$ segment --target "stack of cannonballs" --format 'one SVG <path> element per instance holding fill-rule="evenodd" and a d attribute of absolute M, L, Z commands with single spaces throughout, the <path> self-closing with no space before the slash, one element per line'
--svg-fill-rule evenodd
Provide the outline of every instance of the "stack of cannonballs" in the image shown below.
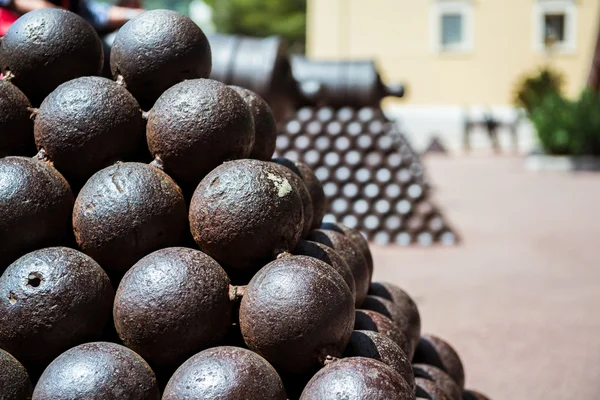
<path fill-rule="evenodd" d="M 430 246 L 434 244 L 454 245 L 459 240 L 437 206 L 431 200 L 429 187 L 424 178 L 423 167 L 418 155 L 410 147 L 406 139 L 378 107 L 333 107 L 326 105 L 301 107 L 284 126 L 277 140 L 277 153 L 291 159 L 302 161 L 314 169 L 317 176 L 323 183 L 325 192 L 331 203 L 326 220 L 337 221 L 360 231 L 370 240 L 381 245 L 389 244 Z"/>
<path fill-rule="evenodd" d="M 486 399 L 480 394 L 463 390 L 464 375 L 460 359 L 445 341 L 420 334 L 420 316 L 409 295 L 393 285 L 371 283 L 373 265 L 367 242 L 357 231 L 337 224 L 321 224 L 326 206 L 322 185 L 307 165 L 281 158 L 271 161 L 276 139 L 275 123 L 267 104 L 251 92 L 206 79 L 211 69 L 211 50 L 202 31 L 190 19 L 171 11 L 146 12 L 125 25 L 116 38 L 110 61 L 115 81 L 98 77 L 104 57 L 98 36 L 80 17 L 67 11 L 48 9 L 25 14 L 10 29 L 0 44 L 0 154 L 0 310 L 0 399 L 5 400 L 113 400 L 246 399 L 250 400 L 321 399 Z"/>

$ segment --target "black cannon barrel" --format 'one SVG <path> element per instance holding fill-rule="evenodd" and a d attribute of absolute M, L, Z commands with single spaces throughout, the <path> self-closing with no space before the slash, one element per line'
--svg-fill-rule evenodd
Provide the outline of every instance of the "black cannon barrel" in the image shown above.
<path fill-rule="evenodd" d="M 212 51 L 212 70 L 210 78 L 220 81 L 226 84 L 244 87 L 257 93 L 269 103 L 279 122 L 294 107 L 298 96 L 296 85 L 291 73 L 289 58 L 286 52 L 286 46 L 280 37 L 275 36 L 264 38 L 258 38 L 234 35 L 213 34 L 208 36 Z"/>
<path fill-rule="evenodd" d="M 384 84 L 373 60 L 339 61 L 320 61 L 310 60 L 302 56 L 291 56 L 292 74 L 299 85 L 300 93 L 308 103 L 337 107 L 346 106 L 360 107 L 371 106 L 376 107 L 385 96 L 403 97 L 405 92 L 404 86 L 400 84 Z"/>

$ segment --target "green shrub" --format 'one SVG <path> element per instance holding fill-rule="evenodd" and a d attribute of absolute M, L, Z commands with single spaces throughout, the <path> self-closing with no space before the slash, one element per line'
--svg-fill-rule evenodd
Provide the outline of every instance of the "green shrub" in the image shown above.
<path fill-rule="evenodd" d="M 573 125 L 572 129 L 574 134 L 579 138 L 579 147 L 574 150 L 576 154 L 600 155 L 600 94 L 590 89 L 588 89 L 583 92 L 578 101 L 574 104 L 573 115 Z"/>
<path fill-rule="evenodd" d="M 515 105 L 525 109 L 536 129 L 539 140 L 546 153 L 558 155 L 600 155 L 600 94 L 590 89 L 585 89 L 577 100 L 571 100 L 565 97 L 562 91 L 564 80 L 562 73 L 546 66 L 541 68 L 534 74 L 523 77 L 517 87 L 514 98 Z"/>
<path fill-rule="evenodd" d="M 542 146 L 547 153 L 554 154 L 570 154 L 573 140 L 570 136 L 570 128 L 572 124 L 572 104 L 560 94 L 556 92 L 546 93 L 538 104 L 532 104 L 529 113 L 532 122 L 536 129 L 538 137 Z"/>
<path fill-rule="evenodd" d="M 536 73 L 532 75 L 527 75 L 523 77 L 517 87 L 514 100 L 515 105 L 523 108 L 530 114 L 535 106 L 541 103 L 547 95 L 556 93 L 561 94 L 564 82 L 564 78 L 563 74 L 548 67 L 543 67 Z"/>
<path fill-rule="evenodd" d="M 536 129 L 541 145 L 547 153 L 558 155 L 600 155 L 600 94 L 588 89 L 582 92 L 580 98 L 575 101 L 568 100 L 563 95 L 556 91 L 551 91 L 545 94 L 541 100 L 533 104 L 530 113 L 530 117 Z"/>

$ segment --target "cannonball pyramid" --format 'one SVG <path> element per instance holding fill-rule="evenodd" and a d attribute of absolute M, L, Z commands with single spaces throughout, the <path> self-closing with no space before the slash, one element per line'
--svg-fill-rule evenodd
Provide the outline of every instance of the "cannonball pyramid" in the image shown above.
<path fill-rule="evenodd" d="M 452 245 L 458 243 L 458 236 L 431 198 L 431 193 L 420 158 L 412 149 L 407 139 L 383 113 L 380 108 L 372 107 L 353 108 L 349 107 L 334 108 L 327 106 L 306 106 L 298 109 L 293 117 L 283 125 L 277 143 L 277 154 L 306 163 L 313 169 L 324 185 L 325 192 L 330 201 L 326 220 L 339 222 L 361 231 L 369 240 L 381 245 L 392 244 L 405 245 L 416 244 L 427 246 L 437 243 Z"/>
<path fill-rule="evenodd" d="M 110 56 L 115 80 L 88 75 L 99 74 L 103 56 L 98 37 L 76 14 L 55 9 L 30 12 L 15 23 L 0 43 L 0 264 L 0 399 L 173 400 L 194 399 L 245 400 L 413 400 L 417 399 L 486 400 L 485 395 L 464 389 L 465 375 L 460 357 L 448 343 L 436 336 L 422 335 L 418 307 L 408 294 L 393 284 L 372 282 L 374 264 L 367 242 L 358 230 L 339 224 L 322 222 L 326 200 L 321 183 L 307 165 L 281 158 L 271 161 L 276 139 L 276 123 L 265 102 L 255 94 L 206 79 L 211 54 L 202 31 L 185 16 L 166 10 L 149 11 L 128 23 L 117 35 L 118 53 Z"/>

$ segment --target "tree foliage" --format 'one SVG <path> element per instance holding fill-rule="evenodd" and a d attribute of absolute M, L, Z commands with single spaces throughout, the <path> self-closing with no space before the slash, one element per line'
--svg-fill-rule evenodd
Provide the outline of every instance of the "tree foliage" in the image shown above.
<path fill-rule="evenodd" d="M 562 94 L 562 89 L 564 85 L 564 76 L 561 72 L 554 70 L 549 67 L 543 67 L 533 74 L 524 76 L 518 84 L 514 98 L 514 102 L 516 106 L 524 108 L 528 113 L 531 113 L 535 105 L 539 104 L 546 96 L 556 93 Z"/>
<path fill-rule="evenodd" d="M 262 37 L 273 35 L 281 35 L 294 50 L 302 51 L 304 47 L 306 26 L 306 0 L 205 0 L 214 10 L 214 21 L 219 32 L 223 33 Z"/>

